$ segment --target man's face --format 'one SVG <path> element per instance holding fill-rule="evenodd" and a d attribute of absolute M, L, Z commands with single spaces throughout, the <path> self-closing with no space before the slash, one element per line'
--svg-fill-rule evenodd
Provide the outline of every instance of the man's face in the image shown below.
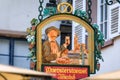
<path fill-rule="evenodd" d="M 48 33 L 48 37 L 49 39 L 54 41 L 57 37 L 58 33 L 56 32 L 58 31 L 52 30 Z"/>

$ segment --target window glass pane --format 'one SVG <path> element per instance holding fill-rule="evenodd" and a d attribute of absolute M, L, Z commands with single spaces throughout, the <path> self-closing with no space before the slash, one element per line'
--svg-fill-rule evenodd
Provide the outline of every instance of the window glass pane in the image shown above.
<path fill-rule="evenodd" d="M 103 6 L 101 6 L 101 14 L 100 12 L 101 20 L 99 21 L 103 22 Z"/>
<path fill-rule="evenodd" d="M 100 27 L 101 32 L 103 32 L 103 24 L 101 24 Z"/>
<path fill-rule="evenodd" d="M 100 3 L 100 7 L 99 5 L 100 9 L 100 14 L 99 12 L 100 16 L 100 23 L 99 21 L 100 25 L 100 29 L 101 31 L 104 35 L 105 39 L 107 39 L 107 32 L 108 34 L 107 30 L 108 32 L 107 27 L 108 15 L 107 16 L 108 12 L 107 10 L 108 8 L 106 3 L 105 5 L 106 1 L 105 0 L 101 0 Z"/>
<path fill-rule="evenodd" d="M 15 41 L 14 51 L 14 55 L 17 56 L 27 56 L 29 52 L 28 47 L 28 45 L 27 41 Z"/>
<path fill-rule="evenodd" d="M 104 36 L 106 40 L 107 38 L 107 22 L 105 22 L 105 36 Z"/>
<path fill-rule="evenodd" d="M 105 20 L 107 20 L 107 5 L 105 3 Z"/>
<path fill-rule="evenodd" d="M 9 40 L 5 39 L 0 39 L 0 47 L 1 45 L 0 50 L 0 54 L 9 54 Z"/>
<path fill-rule="evenodd" d="M 30 60 L 26 60 L 28 59 L 24 57 L 14 57 L 14 66 L 22 68 L 25 68 L 30 69 Z"/>
<path fill-rule="evenodd" d="M 4 56 L 0 55 L 0 64 L 3 64 L 8 65 L 9 63 L 9 56 Z"/>
<path fill-rule="evenodd" d="M 103 0 L 101 0 L 101 3 L 103 3 Z"/>

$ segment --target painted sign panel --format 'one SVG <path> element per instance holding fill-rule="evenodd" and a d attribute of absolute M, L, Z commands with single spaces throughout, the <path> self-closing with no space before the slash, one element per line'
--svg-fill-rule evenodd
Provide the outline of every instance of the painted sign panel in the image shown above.
<path fill-rule="evenodd" d="M 91 25 L 87 23 L 82 19 L 73 15 L 63 14 L 59 14 L 61 15 L 55 15 L 48 18 L 44 20 L 39 24 L 38 25 L 36 31 L 37 29 L 37 37 L 36 41 L 37 41 L 36 45 L 37 51 L 36 50 L 37 58 L 37 70 L 43 70 L 41 69 L 40 69 L 42 64 L 50 64 L 69 65 L 75 65 L 84 66 L 89 65 L 90 67 L 90 73 L 94 73 L 95 71 L 94 66 L 95 68 L 94 63 L 94 30 L 91 26 Z M 64 32 L 62 28 L 66 28 L 66 27 L 63 27 L 56 25 L 62 22 L 63 20 L 65 21 L 69 21 L 73 23 L 73 22 L 80 25 L 76 28 L 75 27 L 77 26 L 72 25 L 67 27 L 67 30 L 65 29 L 67 31 L 69 30 L 68 28 L 72 27 L 71 28 L 71 35 L 65 34 L 67 33 L 62 34 L 62 32 Z M 78 27 L 81 28 L 81 27 L 85 29 L 88 37 L 83 41 L 85 42 L 80 42 L 79 39 L 80 38 L 77 33 L 72 35 L 72 34 L 74 30 L 73 28 L 78 29 Z M 45 38 L 43 41 L 42 37 L 44 33 L 45 34 Z M 83 34 L 81 33 L 80 33 L 81 35 Z M 86 39 L 86 43 L 85 41 Z"/>
<path fill-rule="evenodd" d="M 65 65 L 44 65 L 43 63 L 42 68 L 42 70 L 47 73 L 50 73 L 55 74 L 54 78 L 60 80 L 75 80 L 87 77 L 89 76 L 89 66 L 79 66 L 75 65 L 77 66 Z"/>

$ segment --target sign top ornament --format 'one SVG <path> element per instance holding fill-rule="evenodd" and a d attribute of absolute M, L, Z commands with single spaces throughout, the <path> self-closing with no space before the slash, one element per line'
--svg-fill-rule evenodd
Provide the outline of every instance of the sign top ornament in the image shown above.
<path fill-rule="evenodd" d="M 57 7 L 58 12 L 61 13 L 72 13 L 73 12 L 73 8 L 72 5 L 66 2 L 62 2 L 64 3 L 60 3 Z"/>

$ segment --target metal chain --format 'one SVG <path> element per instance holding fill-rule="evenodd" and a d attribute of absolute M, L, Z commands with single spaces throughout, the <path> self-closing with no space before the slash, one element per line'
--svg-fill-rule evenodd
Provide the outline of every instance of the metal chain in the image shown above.
<path fill-rule="evenodd" d="M 39 21 L 41 22 L 43 18 L 42 12 L 43 10 L 43 5 L 42 7 L 43 1 L 44 0 L 39 0 L 40 5 L 38 9 L 39 13 L 38 18 Z"/>
<path fill-rule="evenodd" d="M 88 11 L 87 9 L 88 16 L 88 20 L 91 24 L 92 20 L 91 16 L 92 12 L 91 8 L 92 4 L 92 1 L 90 0 L 88 0 Z"/>

